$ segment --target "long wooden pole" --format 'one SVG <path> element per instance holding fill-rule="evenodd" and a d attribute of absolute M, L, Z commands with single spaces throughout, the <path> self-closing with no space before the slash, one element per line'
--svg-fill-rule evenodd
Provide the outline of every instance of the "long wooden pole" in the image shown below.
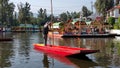
<path fill-rule="evenodd" d="M 52 0 L 51 1 L 51 20 L 52 28 L 52 32 L 53 40 L 52 45 L 54 45 L 54 36 L 53 31 L 54 33 L 53 28 L 53 7 Z M 54 58 L 52 61 L 54 67 Z M 53 67 L 52 66 L 52 68 L 53 68 Z"/>
<path fill-rule="evenodd" d="M 53 7 L 52 0 L 51 1 L 51 23 L 53 19 Z"/>
<path fill-rule="evenodd" d="M 54 34 L 53 31 L 54 33 L 53 28 L 53 7 L 52 0 L 51 1 L 51 18 L 52 30 L 53 42 L 52 44 L 54 45 Z"/>

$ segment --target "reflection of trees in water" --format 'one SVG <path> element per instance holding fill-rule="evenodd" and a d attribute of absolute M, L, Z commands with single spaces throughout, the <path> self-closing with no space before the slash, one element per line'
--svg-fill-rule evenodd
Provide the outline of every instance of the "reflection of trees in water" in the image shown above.
<path fill-rule="evenodd" d="M 21 38 L 18 39 L 20 39 L 19 43 L 20 42 L 19 52 L 20 56 L 24 56 L 26 59 L 27 60 L 29 60 L 30 53 L 29 55 L 31 47 L 30 46 L 31 44 L 30 42 L 31 38 L 30 40 L 31 34 L 29 33 L 23 33 L 22 35 L 21 33 Z M 28 61 L 26 61 L 26 62 L 27 62 Z"/>
<path fill-rule="evenodd" d="M 61 45 L 67 45 L 75 47 L 84 47 L 86 48 L 97 49 L 95 48 L 99 49 L 103 47 L 101 46 L 106 46 L 109 41 L 110 43 L 110 39 L 104 38 L 63 38 L 61 42 L 59 43 L 65 43 Z M 112 40 L 112 39 L 111 38 L 111 40 Z"/>
<path fill-rule="evenodd" d="M 31 41 L 32 42 L 31 40 L 35 41 L 34 40 L 33 38 L 32 40 L 32 35 L 34 34 L 30 33 L 24 32 L 26 33 L 16 33 L 14 34 L 15 40 L 14 42 L 13 40 L 13 45 L 18 48 L 16 49 L 15 53 L 16 51 L 16 57 L 20 57 L 20 60 L 23 64 L 24 62 L 27 63 L 28 62 L 30 54 L 29 55 L 31 48 L 31 43 L 32 45 Z M 17 55 L 17 53 L 18 53 L 18 54 Z"/>
<path fill-rule="evenodd" d="M 12 33 L 10 32 L 0 32 L 0 38 L 11 38 L 12 37 Z"/>
<path fill-rule="evenodd" d="M 106 67 L 109 65 L 113 66 L 111 65 L 120 66 L 119 63 L 120 65 L 120 43 L 114 43 L 113 38 L 79 38 L 81 39 L 73 38 L 64 38 L 62 42 L 65 44 L 63 45 L 68 45 L 76 47 L 84 47 L 92 49 L 99 49 L 100 51 L 100 53 L 98 53 L 94 54 L 96 58 L 96 61 L 101 65 L 105 67 Z"/>
<path fill-rule="evenodd" d="M 106 46 L 107 43 L 106 40 L 108 41 L 108 39 L 104 38 L 86 38 L 88 39 L 81 39 L 83 43 L 82 44 L 83 46 L 89 48 L 94 49 L 98 48 L 96 49 L 100 49 L 102 46 Z M 83 41 L 85 40 L 85 42 Z M 84 46 L 83 44 L 84 42 Z"/>
<path fill-rule="evenodd" d="M 111 46 L 112 58 L 112 64 L 117 65 L 115 66 L 120 66 L 120 41 L 115 41 L 117 42 L 114 41 Z"/>
<path fill-rule="evenodd" d="M 59 41 L 61 45 L 64 45 L 74 47 L 80 47 L 80 44 L 81 42 L 79 38 L 64 38 L 62 39 L 60 40 L 62 41 Z"/>
<path fill-rule="evenodd" d="M 114 41 L 109 39 L 109 40 L 105 46 L 101 46 L 101 49 L 100 47 L 101 52 L 98 54 L 96 54 L 97 62 L 98 60 L 99 64 L 103 65 L 101 66 L 107 66 L 105 67 L 112 66 L 118 67 L 116 66 L 120 67 L 119 63 L 120 65 L 120 44 L 118 44 L 114 43 Z"/>
<path fill-rule="evenodd" d="M 10 67 L 11 66 L 11 62 L 10 59 L 13 55 L 14 51 L 13 53 L 13 45 L 12 47 L 11 43 L 3 42 L 4 43 L 0 43 L 0 68 Z"/>
<path fill-rule="evenodd" d="M 117 42 L 113 41 L 113 38 L 62 38 L 64 39 L 59 39 L 59 42 L 58 40 L 56 41 L 57 40 L 53 40 L 59 44 L 55 44 L 58 45 L 66 45 L 74 47 L 83 47 L 93 49 L 99 49 L 100 51 L 100 53 L 93 54 L 92 57 L 94 56 L 95 61 L 99 64 L 100 64 L 101 68 L 102 66 L 105 67 L 111 66 L 111 67 L 115 66 L 116 67 L 120 67 L 120 41 Z"/>

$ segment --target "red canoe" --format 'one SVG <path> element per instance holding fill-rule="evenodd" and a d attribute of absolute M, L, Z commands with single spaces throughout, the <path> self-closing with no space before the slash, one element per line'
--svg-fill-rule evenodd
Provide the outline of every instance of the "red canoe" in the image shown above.
<path fill-rule="evenodd" d="M 49 45 L 45 46 L 42 44 L 34 44 L 34 48 L 48 54 L 55 54 L 61 56 L 66 56 L 79 55 L 84 55 L 98 52 L 100 50 L 92 50 L 84 48 L 76 48 L 65 46 L 57 46 L 51 45 L 53 46 Z"/>

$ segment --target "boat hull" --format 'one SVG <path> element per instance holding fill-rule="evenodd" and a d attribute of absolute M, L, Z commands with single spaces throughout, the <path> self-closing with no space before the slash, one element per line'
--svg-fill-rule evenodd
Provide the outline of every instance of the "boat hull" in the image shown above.
<path fill-rule="evenodd" d="M 87 34 L 75 35 L 69 34 L 65 34 L 61 37 L 65 38 L 65 37 L 69 38 L 70 37 L 74 37 L 87 38 L 116 38 L 114 37 L 118 35 L 116 34 Z"/>
<path fill-rule="evenodd" d="M 59 46 L 49 45 L 45 46 L 42 44 L 34 44 L 34 48 L 42 52 L 49 54 L 55 54 L 61 56 L 70 56 L 77 55 L 75 56 L 80 55 L 84 55 L 94 53 L 99 52 L 99 50 L 92 50 L 84 48 L 75 48 L 64 46 Z"/>
<path fill-rule="evenodd" d="M 13 41 L 13 39 L 11 38 L 0 38 L 0 42 L 5 41 Z"/>

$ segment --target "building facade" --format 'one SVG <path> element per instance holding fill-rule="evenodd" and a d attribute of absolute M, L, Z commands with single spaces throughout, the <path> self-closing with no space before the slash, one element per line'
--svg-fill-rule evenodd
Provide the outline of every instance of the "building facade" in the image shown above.
<path fill-rule="evenodd" d="M 120 0 L 114 0 L 114 7 L 107 11 L 107 18 L 112 17 L 113 17 L 117 20 L 119 16 L 120 18 Z"/>

